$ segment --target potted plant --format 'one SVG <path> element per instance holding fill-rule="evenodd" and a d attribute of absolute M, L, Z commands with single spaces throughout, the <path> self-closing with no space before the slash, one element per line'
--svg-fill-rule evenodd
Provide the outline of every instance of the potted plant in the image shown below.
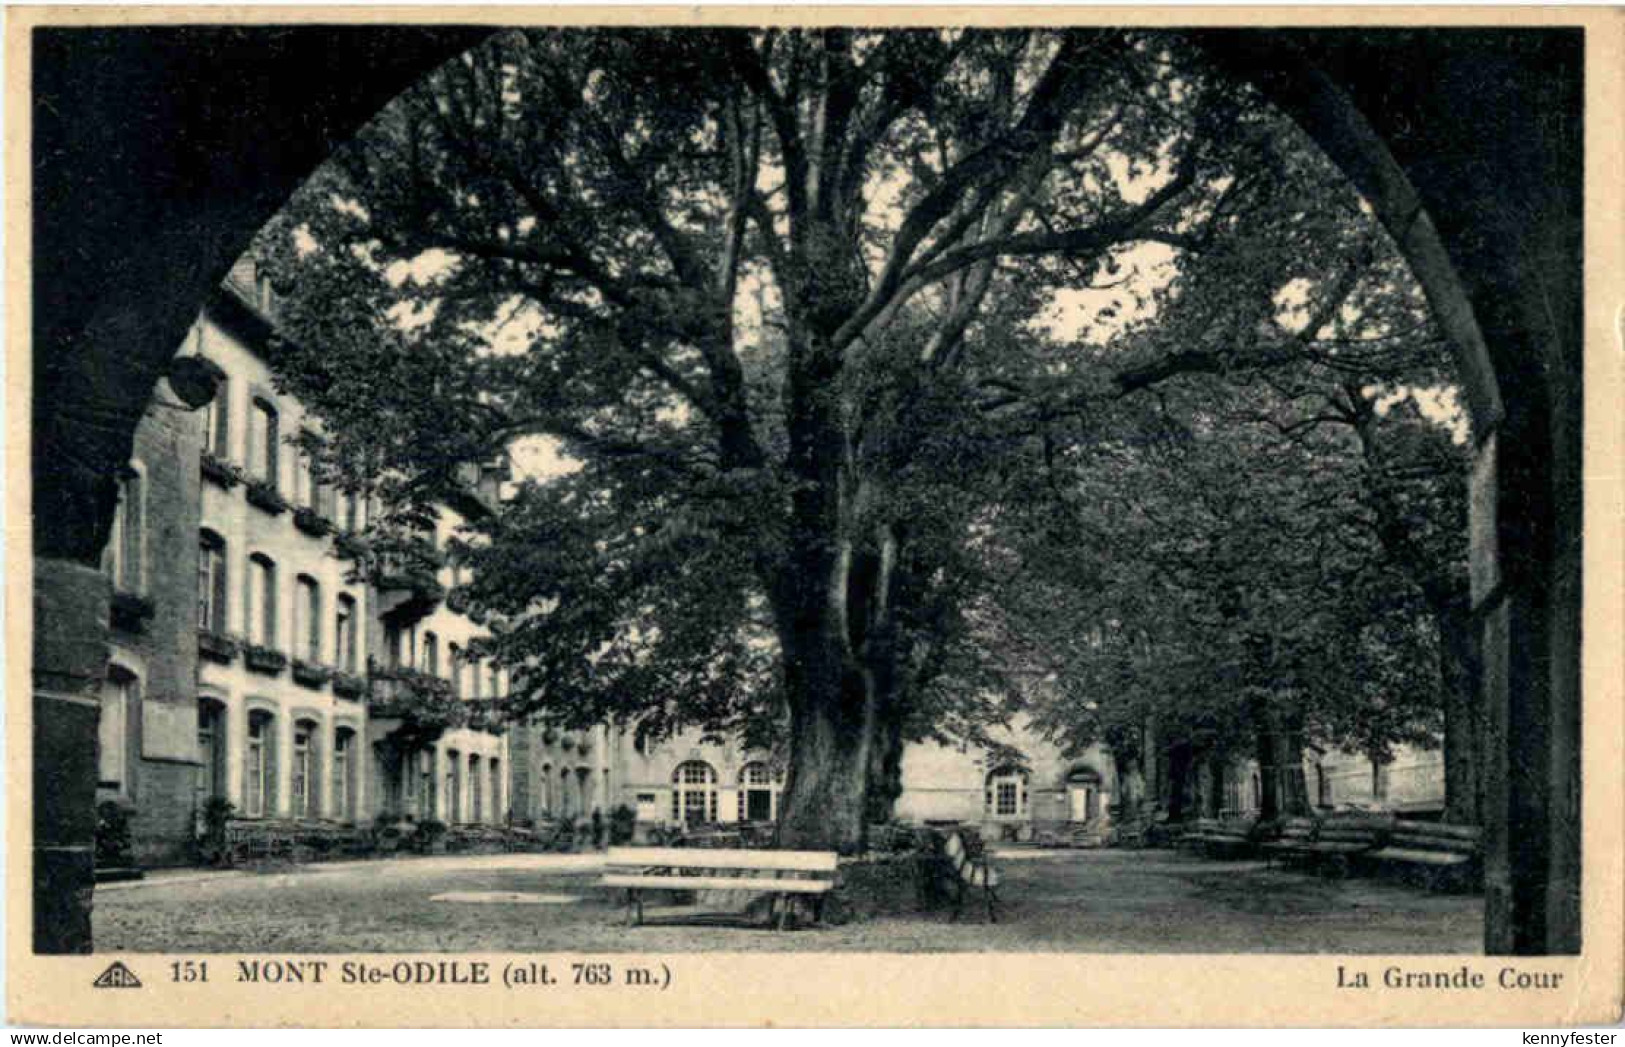
<path fill-rule="evenodd" d="M 242 470 L 230 462 L 217 456 L 206 449 L 200 453 L 200 472 L 203 478 L 227 490 L 244 481 Z"/>
<path fill-rule="evenodd" d="M 418 823 L 412 838 L 414 848 L 421 854 L 444 854 L 446 849 L 447 824 L 437 819 L 426 819 Z"/>
<path fill-rule="evenodd" d="M 336 670 L 332 675 L 331 680 L 333 692 L 336 696 L 354 700 L 359 698 L 366 692 L 366 681 L 361 677 L 351 673 Z"/>
<path fill-rule="evenodd" d="M 244 660 L 249 669 L 269 675 L 279 675 L 286 666 L 288 657 L 282 652 L 270 647 L 250 643 L 244 646 Z"/>
<path fill-rule="evenodd" d="M 326 537 L 332 530 L 334 526 L 314 509 L 306 506 L 300 506 L 294 510 L 293 518 L 295 526 L 304 533 L 317 537 Z"/>
<path fill-rule="evenodd" d="M 198 633 L 199 656 L 224 664 L 228 664 L 233 661 L 239 652 L 240 644 L 235 638 L 226 634 L 199 628 Z"/>
<path fill-rule="evenodd" d="M 278 515 L 287 510 L 288 504 L 281 496 L 273 482 L 263 479 L 253 479 L 248 482 L 246 496 L 249 503 L 273 515 Z"/>
<path fill-rule="evenodd" d="M 203 863 L 216 866 L 226 866 L 233 863 L 229 840 L 228 826 L 235 809 L 231 803 L 222 797 L 211 797 L 205 803 L 199 815 L 199 826 L 197 836 L 199 856 Z"/>
<path fill-rule="evenodd" d="M 111 609 L 111 622 L 114 627 L 125 631 L 136 632 L 142 631 L 144 622 L 153 616 L 155 608 L 152 600 L 135 593 L 120 591 L 115 591 L 112 596 Z"/>
<path fill-rule="evenodd" d="M 296 658 L 292 661 L 292 678 L 299 684 L 314 689 L 318 689 L 332 677 L 332 671 L 322 666 Z"/>

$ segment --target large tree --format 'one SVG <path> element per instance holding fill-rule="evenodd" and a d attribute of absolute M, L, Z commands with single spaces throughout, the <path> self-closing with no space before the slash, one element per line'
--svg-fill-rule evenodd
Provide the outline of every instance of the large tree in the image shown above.
<path fill-rule="evenodd" d="M 1053 426 L 1181 373 L 1225 370 L 1239 351 L 1270 361 L 1302 346 L 1275 318 L 1283 285 L 1300 279 L 1315 330 L 1370 258 L 1348 252 L 1348 191 L 1318 201 L 1326 166 L 1243 91 L 1213 77 L 1174 37 L 1095 30 L 554 30 L 505 34 L 451 63 L 394 104 L 315 178 L 261 243 L 289 295 L 282 375 L 326 419 L 325 460 L 356 464 L 405 522 L 459 483 L 464 466 L 542 438 L 570 463 L 565 475 L 526 485 L 471 543 L 476 601 L 506 618 L 494 652 L 521 671 L 520 705 L 569 722 L 613 719 L 648 731 L 781 729 L 791 758 L 780 822 L 783 843 L 854 848 L 891 788 L 904 738 L 945 733 L 974 737 L 998 712 L 972 650 L 1001 505 L 1034 494 L 1023 473 L 1050 451 Z M 1144 300 L 1138 325 L 1098 302 L 1068 340 L 1034 334 L 1033 319 L 1056 302 L 1054 291 L 1116 282 Z M 1166 337 L 1159 323 L 1183 311 L 1182 333 L 1222 318 L 1198 340 Z M 1146 277 L 1151 249 L 1175 277 Z"/>

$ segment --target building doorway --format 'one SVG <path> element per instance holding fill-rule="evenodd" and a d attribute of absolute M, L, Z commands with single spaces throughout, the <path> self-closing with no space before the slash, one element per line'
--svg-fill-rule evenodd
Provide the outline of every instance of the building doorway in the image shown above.
<path fill-rule="evenodd" d="M 1088 822 L 1096 819 L 1100 816 L 1101 775 L 1091 768 L 1077 768 L 1068 773 L 1066 781 L 1069 821 Z"/>

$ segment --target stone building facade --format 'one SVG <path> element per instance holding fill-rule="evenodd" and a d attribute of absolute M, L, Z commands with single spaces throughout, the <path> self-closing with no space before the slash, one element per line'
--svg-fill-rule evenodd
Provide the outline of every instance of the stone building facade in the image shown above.
<path fill-rule="evenodd" d="M 101 564 L 113 587 L 108 673 L 102 687 L 98 733 L 98 804 L 113 803 L 130 814 L 134 861 L 143 864 L 171 862 L 189 851 L 193 829 L 191 807 L 196 755 L 194 713 L 197 658 L 193 603 L 197 571 L 196 512 L 201 484 L 195 464 L 200 445 L 195 415 L 175 408 L 175 398 L 161 379 L 136 430 L 132 458 L 120 475 L 113 529 Z"/>
<path fill-rule="evenodd" d="M 239 822 L 360 824 L 384 814 L 493 826 L 508 819 L 508 738 L 488 704 L 508 691 L 509 678 L 471 651 L 488 629 L 452 608 L 462 574 L 443 552 L 465 516 L 444 506 L 427 551 L 428 571 L 392 571 L 375 560 L 358 572 L 353 534 L 365 527 L 370 506 L 320 483 L 290 438 L 318 424 L 294 397 L 277 392 L 266 357 L 273 329 L 269 293 L 242 264 L 194 323 L 179 353 L 206 361 L 217 379 L 215 401 L 195 414 L 169 410 L 161 387 L 138 428 L 134 457 L 122 475 L 114 530 L 102 567 L 113 583 L 112 656 L 99 717 L 99 796 L 129 810 L 136 861 L 149 866 L 189 862 L 207 801 L 225 800 Z M 500 468 L 474 471 L 475 487 L 490 496 L 503 475 Z"/>

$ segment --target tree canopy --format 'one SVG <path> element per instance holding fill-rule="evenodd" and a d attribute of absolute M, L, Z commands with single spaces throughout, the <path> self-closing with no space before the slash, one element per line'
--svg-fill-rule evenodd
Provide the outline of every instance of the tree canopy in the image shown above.
<path fill-rule="evenodd" d="M 515 709 L 575 725 L 611 720 L 659 735 L 691 725 L 781 743 L 791 758 L 780 829 L 784 843 L 855 848 L 894 788 L 902 743 L 921 736 L 980 740 L 1019 703 L 1012 675 L 1051 664 L 1059 702 L 1043 718 L 1061 736 L 1113 736 L 1153 704 L 1186 711 L 1203 731 L 1239 732 L 1248 695 L 1289 702 L 1322 735 L 1373 750 L 1425 731 L 1430 637 L 1396 547 L 1427 500 L 1383 482 L 1377 398 L 1443 382 L 1443 355 L 1407 272 L 1349 187 L 1296 130 L 1173 35 L 1112 30 L 555 30 L 505 33 L 450 63 L 390 106 L 304 188 L 255 248 L 285 294 L 280 374 L 325 420 L 313 449 L 341 482 L 373 490 L 390 509 L 378 528 L 409 527 L 462 483 L 465 466 L 507 453 L 553 460 L 467 536 L 474 603 L 502 616 L 492 653 L 516 669 Z M 1102 628 L 1133 638 L 1122 657 L 1068 656 Z"/>

